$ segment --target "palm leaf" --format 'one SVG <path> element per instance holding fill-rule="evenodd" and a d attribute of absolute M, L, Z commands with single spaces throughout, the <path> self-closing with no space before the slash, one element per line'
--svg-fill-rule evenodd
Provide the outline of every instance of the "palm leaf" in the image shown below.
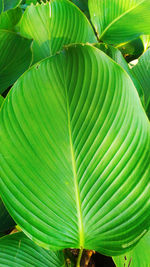
<path fill-rule="evenodd" d="M 9 9 L 15 8 L 16 7 L 20 5 L 18 4 L 20 4 L 22 0 L 4 0 L 4 11 L 8 10 Z"/>
<path fill-rule="evenodd" d="M 123 69 L 100 50 L 89 45 L 84 44 L 66 48 L 66 50 L 35 65 L 20 78 L 11 90 L 2 107 L 1 114 L 1 128 L 2 156 L 1 160 L 2 174 L 0 181 L 0 187 L 2 198 L 10 213 L 17 223 L 29 237 L 43 247 L 59 250 L 66 248 L 79 248 L 92 249 L 108 255 L 117 255 L 133 247 L 146 232 L 149 226 L 149 193 L 150 149 L 150 125 L 135 88 L 131 80 Z"/>
<path fill-rule="evenodd" d="M 33 5 L 28 7 L 25 12 L 22 18 L 20 25 L 20 30 L 22 35 L 34 40 L 33 46 L 34 62 L 51 55 L 54 55 L 57 51 L 61 50 L 64 45 L 72 43 L 77 43 L 84 42 L 82 43 L 91 42 L 96 42 L 96 38 L 93 30 L 85 15 L 73 4 L 66 0 L 55 0 L 44 4 L 43 2 L 40 6 L 39 4 L 35 6 Z"/>
<path fill-rule="evenodd" d="M 22 73 L 28 68 L 30 64 L 32 59 L 31 46 L 32 41 L 22 37 L 17 34 L 16 33 L 5 30 L 0 30 L 0 93 L 2 94 L 5 90 L 6 89 L 15 82 Z"/>
<path fill-rule="evenodd" d="M 14 234 L 1 238 L 0 241 L 0 266 L 3 267 L 9 267 L 7 266 L 16 267 L 40 267 L 64 267 L 66 266 L 64 257 L 63 252 L 55 251 L 49 251 L 39 247 L 22 233 L 22 232 Z"/>
<path fill-rule="evenodd" d="M 116 1 L 109 0 L 105 0 L 101 1 L 97 0 L 89 0 L 89 9 L 92 22 L 98 34 L 99 39 L 111 44 L 116 44 L 123 43 L 135 39 L 139 36 L 143 34 L 150 34 L 150 0 L 114 0 Z"/>

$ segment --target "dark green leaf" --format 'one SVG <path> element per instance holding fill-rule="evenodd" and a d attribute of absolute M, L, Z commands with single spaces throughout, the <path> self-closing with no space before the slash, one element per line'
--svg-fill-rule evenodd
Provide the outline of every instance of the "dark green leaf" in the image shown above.
<path fill-rule="evenodd" d="M 4 235 L 10 231 L 16 224 L 9 214 L 4 205 L 0 197 L 0 237 Z M 0 263 L 1 265 L 1 261 L 0 259 Z M 1 260 L 1 256 L 0 258 Z"/>
<path fill-rule="evenodd" d="M 20 21 L 22 15 L 22 11 L 21 8 L 15 8 L 17 9 L 12 9 L 2 13 L 0 16 L 0 29 L 13 30 L 14 30 L 15 25 Z"/>
<path fill-rule="evenodd" d="M 9 235 L 0 239 L 0 267 L 9 267 L 7 266 L 16 267 L 48 267 L 64 267 L 66 266 L 64 258 L 63 252 L 55 251 L 51 251 L 41 248 L 33 242 L 21 232 L 15 234 Z"/>
<path fill-rule="evenodd" d="M 21 0 L 4 0 L 4 11 L 8 10 L 9 9 L 15 8 L 15 7 L 19 6 L 19 5 L 21 2 Z"/>
<path fill-rule="evenodd" d="M 32 41 L 22 37 L 17 34 L 16 33 L 5 30 L 0 30 L 0 93 L 2 94 L 9 86 L 13 84 L 24 71 L 27 70 L 30 64 L 32 59 L 31 46 Z"/>

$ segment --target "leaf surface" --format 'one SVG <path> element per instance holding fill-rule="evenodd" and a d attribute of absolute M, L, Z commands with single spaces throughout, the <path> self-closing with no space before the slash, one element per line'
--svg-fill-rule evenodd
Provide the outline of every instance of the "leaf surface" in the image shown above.
<path fill-rule="evenodd" d="M 1 13 L 2 12 L 4 8 L 4 4 L 3 0 L 0 0 L 0 15 Z"/>
<path fill-rule="evenodd" d="M 65 267 L 65 261 L 64 257 L 63 252 L 55 251 L 49 251 L 42 248 L 41 248 L 33 242 L 21 232 L 15 234 L 9 235 L 0 239 L 0 266 L 3 267 L 11 266 L 12 267 L 28 267 L 26 266 L 35 267 Z"/>
<path fill-rule="evenodd" d="M 143 89 L 144 93 L 145 103 L 146 109 L 147 111 L 150 104 L 150 47 L 139 59 L 138 63 L 132 69 L 134 75 L 141 85 Z"/>
<path fill-rule="evenodd" d="M 13 30 L 16 25 L 20 20 L 22 15 L 22 11 L 21 8 L 17 7 L 19 8 L 11 9 L 9 10 L 1 13 L 0 16 L 0 29 Z"/>
<path fill-rule="evenodd" d="M 2 94 L 5 90 L 6 89 L 16 81 L 20 75 L 24 73 L 25 69 L 26 71 L 30 65 L 32 58 L 31 45 L 32 41 L 22 37 L 17 34 L 16 33 L 5 30 L 0 30 L 0 93 Z"/>
<path fill-rule="evenodd" d="M 135 88 L 131 80 L 123 69 L 100 50 L 89 45 L 75 45 L 56 55 L 36 64 L 19 79 L 7 97 L 2 108 L 1 113 L 2 159 L 1 157 L 2 175 L 0 182 L 0 189 L 3 200 L 14 219 L 27 235 L 41 246 L 58 250 L 66 248 L 79 248 L 92 249 L 108 255 L 117 255 L 132 247 L 146 232 L 149 226 L 149 201 L 150 141 L 150 125 Z"/>
<path fill-rule="evenodd" d="M 117 44 L 126 42 L 134 39 L 143 34 L 150 34 L 150 0 L 105 0 L 101 1 L 97 0 L 89 0 L 89 9 L 92 22 L 98 34 L 99 39 L 111 44 Z"/>
<path fill-rule="evenodd" d="M 3 96 L 0 95 L 0 107 L 1 107 L 4 100 Z"/>
<path fill-rule="evenodd" d="M 135 267 L 141 266 L 144 267 L 149 267 L 150 263 L 150 255 L 149 251 L 150 247 L 150 230 L 140 241 L 135 247 L 134 249 L 124 255 L 119 256 L 115 257 L 113 257 L 113 259 L 117 267 L 128 267 L 126 266 Z"/>
<path fill-rule="evenodd" d="M 20 4 L 22 0 L 4 0 L 4 11 L 8 10 L 9 9 L 15 8 L 16 7 L 20 5 L 18 4 Z"/>
<path fill-rule="evenodd" d="M 33 38 L 34 42 L 33 45 L 34 63 L 46 57 L 53 55 L 58 51 L 61 50 L 64 45 L 74 43 L 82 43 L 90 42 L 88 43 L 96 42 L 96 38 L 93 30 L 89 22 L 86 17 L 75 5 L 70 2 L 66 0 L 55 0 L 35 6 L 33 5 L 28 7 L 25 12 L 20 23 L 20 28 L 21 34 L 29 38 Z"/>

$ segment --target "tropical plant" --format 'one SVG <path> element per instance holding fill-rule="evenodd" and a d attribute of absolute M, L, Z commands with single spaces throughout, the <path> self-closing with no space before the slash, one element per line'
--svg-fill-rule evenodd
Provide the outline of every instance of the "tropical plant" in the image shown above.
<path fill-rule="evenodd" d="M 104 0 L 72 1 L 64 0 L 38 1 L 0 0 L 0 100 L 1 140 L 0 217 L 0 266 L 57 266 L 86 267 L 90 262 L 90 257 L 94 251 L 108 256 L 112 256 L 116 266 L 143 266 L 148 267 L 150 261 L 148 251 L 150 216 L 149 192 L 150 170 L 150 46 L 149 38 L 150 32 L 150 0 L 113 0 Z M 82 257 L 83 249 L 88 259 Z M 136 64 L 131 59 L 137 60 Z"/>

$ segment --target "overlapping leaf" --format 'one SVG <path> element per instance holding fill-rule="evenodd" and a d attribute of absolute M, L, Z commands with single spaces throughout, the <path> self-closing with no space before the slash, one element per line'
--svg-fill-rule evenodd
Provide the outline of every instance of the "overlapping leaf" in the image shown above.
<path fill-rule="evenodd" d="M 95 46 L 104 52 L 109 56 L 123 68 L 128 74 L 132 80 L 137 90 L 141 100 L 142 104 L 145 106 L 144 98 L 144 94 L 143 89 L 141 85 L 135 77 L 132 72 L 123 56 L 121 52 L 116 48 L 112 46 L 111 45 L 98 43 Z"/>
<path fill-rule="evenodd" d="M 61 50 L 64 45 L 72 43 L 89 42 L 96 42 L 96 38 L 93 30 L 85 15 L 73 4 L 66 0 L 54 0 L 49 3 L 43 4 L 35 6 L 29 6 L 26 10 L 23 16 L 21 21 L 20 26 L 21 33 L 25 36 L 29 38 L 33 38 L 34 42 L 33 44 L 34 62 L 51 55 L 54 55 L 57 51 Z"/>
<path fill-rule="evenodd" d="M 13 30 L 14 30 L 15 25 L 20 21 L 22 15 L 22 11 L 21 8 L 17 7 L 19 8 L 11 9 L 9 10 L 1 13 L 0 16 L 0 29 Z"/>
<path fill-rule="evenodd" d="M 150 34 L 150 0 L 105 0 L 101 1 L 97 0 L 89 0 L 89 8 L 91 19 L 100 39 L 108 43 L 113 44 L 117 44 L 132 40 L 143 34 Z"/>
<path fill-rule="evenodd" d="M 31 43 L 32 41 L 22 37 L 17 34 L 16 33 L 5 30 L 0 30 L 0 93 L 2 94 L 5 90 L 6 89 L 15 82 L 20 75 L 28 68 L 31 62 L 32 58 L 31 47 Z"/>
<path fill-rule="evenodd" d="M 10 231 L 16 224 L 9 214 L 4 205 L 0 197 L 0 237 L 4 235 Z"/>
<path fill-rule="evenodd" d="M 124 255 L 119 256 L 115 257 L 113 257 L 113 259 L 117 267 L 128 267 L 126 266 L 135 267 L 141 266 L 144 267 L 149 267 L 150 263 L 150 255 L 149 251 L 150 247 L 150 230 L 140 241 L 134 249 Z"/>
<path fill-rule="evenodd" d="M 4 100 L 3 96 L 0 95 L 0 108 Z"/>
<path fill-rule="evenodd" d="M 4 11 L 5 11 L 9 9 L 15 8 L 16 7 L 20 4 L 22 0 L 3 0 L 4 2 Z"/>
<path fill-rule="evenodd" d="M 141 85 L 143 89 L 144 93 L 145 102 L 146 110 L 150 109 L 149 108 L 150 102 L 150 47 L 140 58 L 138 64 L 136 64 L 134 68 L 132 70 L 134 75 Z"/>
<path fill-rule="evenodd" d="M 0 241 L 0 267 L 5 267 L 9 266 L 14 267 L 40 267 L 64 267 L 66 266 L 64 257 L 63 252 L 55 251 L 49 251 L 39 247 L 22 233 L 17 233 L 1 238 Z"/>
<path fill-rule="evenodd" d="M 37 64 L 18 80 L 9 94 L 5 101 L 0 114 L 1 118 L 2 175 L 0 181 L 0 189 L 3 200 L 14 219 L 29 236 L 41 246 L 54 249 L 73 248 L 79 248 L 92 249 L 108 255 L 116 255 L 125 251 L 135 245 L 146 232 L 149 226 L 149 201 L 150 145 L 150 125 L 135 88 L 131 80 L 123 69 L 100 50 L 89 45 L 76 45 L 68 48 L 64 51 Z"/>

